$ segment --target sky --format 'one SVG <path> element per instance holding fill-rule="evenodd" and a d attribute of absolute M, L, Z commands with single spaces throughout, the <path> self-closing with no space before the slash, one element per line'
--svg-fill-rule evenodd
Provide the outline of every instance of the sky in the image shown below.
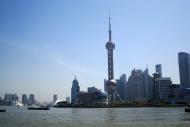
<path fill-rule="evenodd" d="M 77 77 L 81 90 L 85 90 L 91 85 L 103 90 L 104 86 L 104 79 L 107 78 L 107 53 L 105 45 L 108 40 L 108 22 L 109 8 L 111 12 L 112 39 L 116 46 L 114 53 L 114 76 L 117 80 L 122 74 L 126 74 L 127 78 L 130 76 L 131 72 L 134 68 L 143 70 L 148 67 L 150 75 L 155 72 L 155 64 L 162 64 L 162 72 L 164 77 L 171 77 L 173 83 L 179 83 L 178 57 L 177 53 L 181 51 L 190 53 L 190 0 L 97 0 L 33 0 L 29 1 L 23 0 L 1 0 L 0 3 L 0 95 L 3 99 L 5 93 L 16 93 L 21 99 L 21 95 L 33 93 L 37 101 L 52 101 L 53 94 L 57 94 L 59 99 L 65 100 L 65 97 L 70 96 L 72 83 L 75 76 Z"/>

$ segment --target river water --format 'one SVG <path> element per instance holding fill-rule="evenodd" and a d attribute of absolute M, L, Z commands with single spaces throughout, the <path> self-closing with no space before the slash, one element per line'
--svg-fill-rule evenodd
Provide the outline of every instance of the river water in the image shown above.
<path fill-rule="evenodd" d="M 27 110 L 27 107 L 21 107 L 18 110 L 17 107 L 11 106 L 5 107 L 0 107 L 1 109 L 3 108 L 7 110 L 5 113 L 0 113 L 0 127 L 190 127 L 190 113 L 185 113 L 183 107 L 171 108 L 114 108 L 85 108 L 87 109 L 81 108 L 52 108 L 48 111 Z"/>

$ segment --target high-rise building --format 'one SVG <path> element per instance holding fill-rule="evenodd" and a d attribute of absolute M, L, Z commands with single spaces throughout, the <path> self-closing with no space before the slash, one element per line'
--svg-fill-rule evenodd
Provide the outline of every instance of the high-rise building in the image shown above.
<path fill-rule="evenodd" d="M 30 94 L 28 100 L 28 105 L 32 105 L 36 103 L 35 102 L 34 95 L 32 94 Z"/>
<path fill-rule="evenodd" d="M 66 100 L 67 104 L 70 104 L 70 97 L 66 97 Z"/>
<path fill-rule="evenodd" d="M 57 100 L 57 95 L 55 93 L 53 96 L 53 103 L 54 105 Z"/>
<path fill-rule="evenodd" d="M 5 93 L 4 100 L 7 101 L 8 99 L 8 93 Z"/>
<path fill-rule="evenodd" d="M 156 72 L 160 75 L 161 78 L 162 76 L 162 68 L 161 64 L 158 64 L 154 67 L 156 68 Z"/>
<path fill-rule="evenodd" d="M 153 89 L 153 98 L 160 101 L 169 101 L 172 97 L 173 96 L 179 94 L 179 86 L 178 88 L 173 85 L 172 84 L 171 78 L 169 77 L 162 77 L 162 72 L 161 65 L 159 64 L 157 65 L 156 66 L 156 73 L 153 74 L 153 84 L 154 82 Z"/>
<path fill-rule="evenodd" d="M 108 80 L 106 84 L 108 95 L 108 102 L 112 102 L 115 101 L 115 96 L 113 95 L 115 95 L 114 91 L 115 93 L 115 88 L 117 83 L 116 82 L 114 79 L 114 72 L 113 57 L 113 50 L 115 49 L 115 45 L 112 41 L 112 36 L 111 32 L 112 33 L 111 29 L 110 16 L 109 17 L 109 29 L 108 31 L 109 35 L 109 39 L 107 43 L 106 42 L 106 47 L 108 54 Z"/>
<path fill-rule="evenodd" d="M 184 88 L 190 88 L 190 54 L 183 52 L 179 52 L 178 55 L 179 70 L 180 78 L 180 83 L 183 89 Z"/>
<path fill-rule="evenodd" d="M 117 83 L 117 87 L 116 88 L 118 96 L 116 96 L 116 100 L 120 100 L 118 101 L 122 100 L 125 100 L 126 99 L 127 87 L 126 89 L 127 86 L 126 75 L 124 74 L 123 73 L 117 81 L 116 79 Z"/>
<path fill-rule="evenodd" d="M 140 70 L 136 69 L 138 70 L 133 69 L 131 73 L 131 77 L 130 75 L 127 83 L 126 98 L 126 99 L 131 101 L 138 100 L 149 100 L 153 99 L 153 93 L 154 87 L 153 78 L 149 75 L 148 70 L 148 69 L 143 70 L 145 71 Z"/>
<path fill-rule="evenodd" d="M 27 95 L 25 94 L 23 94 L 22 97 L 22 101 L 23 105 L 27 105 L 28 103 Z"/>
<path fill-rule="evenodd" d="M 10 105 L 15 105 L 19 98 L 16 94 L 14 94 L 8 93 L 10 94 L 6 93 L 5 96 L 5 102 Z"/>
<path fill-rule="evenodd" d="M 78 94 L 80 90 L 79 83 L 77 79 L 76 80 L 76 75 L 75 78 L 72 83 L 71 94 L 71 103 L 73 104 L 77 103 L 77 100 Z"/>
<path fill-rule="evenodd" d="M 154 87 L 153 88 L 154 84 L 153 81 L 153 77 L 149 75 L 148 69 L 145 69 L 143 72 L 144 87 L 144 96 L 145 98 L 151 100 L 149 99 L 153 99 L 153 95 Z"/>
<path fill-rule="evenodd" d="M 157 78 L 155 81 L 155 99 L 160 100 L 160 101 L 163 100 L 168 100 L 169 98 L 169 94 L 170 96 L 171 90 L 172 82 L 170 78 L 166 77 L 164 78 Z"/>
<path fill-rule="evenodd" d="M 160 78 L 160 75 L 157 73 L 153 73 L 153 85 L 154 83 L 153 88 L 153 99 L 156 99 L 156 93 L 155 95 L 156 91 L 156 87 L 155 85 L 156 83 L 156 79 Z"/>
<path fill-rule="evenodd" d="M 127 99 L 132 101 L 135 100 L 140 100 L 144 99 L 144 87 L 143 74 L 142 70 L 136 70 L 134 69 L 131 73 L 131 75 L 128 80 L 127 85 Z"/>

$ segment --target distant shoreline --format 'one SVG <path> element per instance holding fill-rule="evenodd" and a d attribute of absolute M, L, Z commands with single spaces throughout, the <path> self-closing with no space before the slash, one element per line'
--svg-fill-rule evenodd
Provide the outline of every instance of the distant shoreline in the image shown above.
<path fill-rule="evenodd" d="M 168 105 L 163 104 L 159 104 L 157 105 L 77 105 L 71 106 L 73 105 L 69 106 L 54 106 L 52 107 L 59 108 L 133 108 L 148 107 L 183 107 L 187 105 L 181 104 L 166 104 Z"/>
<path fill-rule="evenodd" d="M 62 108 L 138 108 L 143 107 L 141 108 L 146 107 L 172 107 L 170 108 L 175 107 L 184 107 L 187 105 L 185 104 L 151 104 L 153 105 L 149 104 L 112 104 L 110 105 L 68 105 L 52 106 L 47 106 L 47 107 Z M 16 106 L 14 105 L 0 105 L 1 106 Z"/>

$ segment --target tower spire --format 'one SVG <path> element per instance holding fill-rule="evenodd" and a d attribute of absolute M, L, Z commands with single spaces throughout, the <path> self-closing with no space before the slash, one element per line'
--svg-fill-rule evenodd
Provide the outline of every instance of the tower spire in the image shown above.
<path fill-rule="evenodd" d="M 109 42 L 113 41 L 112 40 L 112 39 L 111 32 L 112 34 L 111 27 L 111 23 L 110 19 L 111 21 L 110 14 L 110 8 L 109 10 L 109 32 L 108 30 L 109 34 Z"/>

